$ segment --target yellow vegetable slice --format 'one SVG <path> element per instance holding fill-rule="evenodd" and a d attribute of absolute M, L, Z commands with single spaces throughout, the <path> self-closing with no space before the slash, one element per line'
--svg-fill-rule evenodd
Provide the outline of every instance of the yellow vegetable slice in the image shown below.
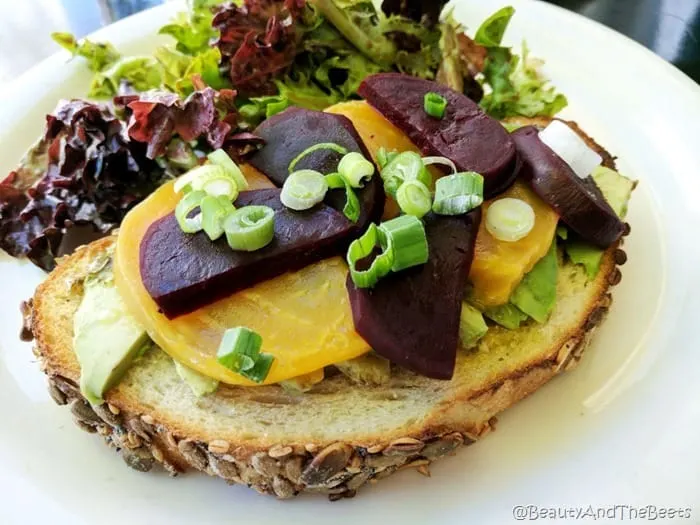
<path fill-rule="evenodd" d="M 336 104 L 327 108 L 326 112 L 343 115 L 350 119 L 363 141 L 374 161 L 377 162 L 377 153 L 381 147 L 389 152 L 394 151 L 400 152 L 409 151 L 420 153 L 420 151 L 405 134 L 364 101 L 350 101 Z M 388 196 L 382 220 L 386 220 L 396 217 L 400 212 L 400 208 L 393 198 Z M 435 167 L 429 168 L 434 178 L 441 176 L 442 172 Z"/>
<path fill-rule="evenodd" d="M 482 210 L 482 219 L 477 237 L 474 260 L 471 267 L 469 279 L 473 285 L 471 300 L 484 307 L 507 303 L 513 291 L 525 275 L 548 251 L 555 233 L 558 217 L 555 211 L 543 201 L 522 181 L 516 181 L 508 190 L 496 198 L 484 203 Z M 532 207 L 535 214 L 535 225 L 526 237 L 514 242 L 501 241 L 492 236 L 487 230 L 484 219 L 490 205 L 501 198 L 513 198 L 525 201 Z"/>
<path fill-rule="evenodd" d="M 252 382 L 228 370 L 216 361 L 216 351 L 225 329 L 236 326 L 245 326 L 259 333 L 263 339 L 263 351 L 276 357 L 264 384 L 270 384 L 317 371 L 327 365 L 361 356 L 370 350 L 367 344 L 355 331 L 346 288 L 347 267 L 340 257 L 331 258 L 259 284 L 184 316 L 170 321 L 161 314 L 142 283 L 139 265 L 139 252 L 141 240 L 152 222 L 173 211 L 180 197 L 169 183 L 162 187 L 129 213 L 122 224 L 117 242 L 114 267 L 116 285 L 129 310 L 161 348 L 179 362 L 207 376 L 229 384 L 255 386 Z M 272 186 L 268 179 L 247 169 L 243 169 L 252 189 Z"/>

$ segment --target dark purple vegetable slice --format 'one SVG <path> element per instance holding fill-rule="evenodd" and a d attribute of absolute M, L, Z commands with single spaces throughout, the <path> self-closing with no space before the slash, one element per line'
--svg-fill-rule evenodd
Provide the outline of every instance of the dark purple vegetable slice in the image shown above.
<path fill-rule="evenodd" d="M 605 200 L 595 183 L 590 177 L 582 179 L 575 174 L 568 164 L 539 139 L 538 129 L 532 125 L 515 130 L 512 136 L 523 164 L 521 172 L 537 194 L 555 210 L 566 224 L 583 239 L 605 249 L 620 239 L 626 229 L 624 224 Z"/>
<path fill-rule="evenodd" d="M 351 151 L 359 152 L 371 160 L 370 155 L 351 121 L 345 116 L 292 107 L 264 121 L 255 131 L 255 135 L 265 140 L 265 145 L 249 159 L 249 163 L 267 176 L 278 186 L 282 186 L 289 174 L 288 166 L 299 154 L 308 148 L 320 143 L 335 143 Z M 356 231 L 363 231 L 370 222 L 379 220 L 382 215 L 385 199 L 382 183 L 377 171 L 365 187 L 357 192 L 361 208 L 360 218 L 356 224 Z M 332 150 L 324 149 L 311 153 L 298 162 L 295 169 L 313 169 L 324 174 L 335 172 L 342 155 Z M 341 189 L 328 191 L 325 202 L 341 212 L 345 204 L 345 191 Z"/>
<path fill-rule="evenodd" d="M 424 154 L 444 156 L 452 160 L 460 171 L 474 171 L 483 175 L 485 197 L 490 198 L 503 191 L 511 185 L 517 173 L 515 146 L 509 134 L 499 122 L 489 117 L 472 101 L 464 95 L 435 82 L 396 73 L 383 73 L 366 77 L 357 91 L 373 107 L 405 133 Z M 431 117 L 424 111 L 424 95 L 429 92 L 435 92 L 446 98 L 448 103 L 444 116 L 440 118 Z"/>
<path fill-rule="evenodd" d="M 193 235 L 182 232 L 174 215 L 170 214 L 152 224 L 142 241 L 140 249 L 140 266 L 142 279 L 147 290 L 166 316 L 171 319 L 212 303 L 237 291 L 290 271 L 298 269 L 342 251 L 349 231 L 354 227 L 341 213 L 323 203 L 305 212 L 292 211 L 283 206 L 279 199 L 280 189 L 264 189 L 241 193 L 235 204 L 239 207 L 255 204 L 269 206 L 275 210 L 275 237 L 268 246 L 253 252 L 232 251 L 224 237 L 213 243 L 203 232 Z"/>
<path fill-rule="evenodd" d="M 435 379 L 450 379 L 453 375 L 459 339 L 459 323 L 462 300 L 474 252 L 474 246 L 481 216 L 480 208 L 465 215 L 453 217 L 447 217 L 430 214 L 426 216 L 425 225 L 430 252 L 429 260 L 425 265 L 390 274 L 379 281 L 374 288 L 357 289 L 349 276 L 347 284 L 356 330 L 376 352 L 396 364 Z"/>

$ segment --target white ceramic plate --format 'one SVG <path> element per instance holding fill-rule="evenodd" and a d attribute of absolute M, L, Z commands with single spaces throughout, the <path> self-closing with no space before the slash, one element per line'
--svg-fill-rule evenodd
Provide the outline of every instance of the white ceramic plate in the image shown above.
<path fill-rule="evenodd" d="M 700 252 L 697 231 L 700 219 L 700 88 L 681 73 L 635 43 L 595 23 L 544 3 L 512 0 L 518 11 L 506 36 L 514 44 L 526 37 L 534 54 L 547 59 L 546 71 L 571 102 L 566 113 L 619 157 L 622 171 L 640 180 L 628 215 L 633 231 L 625 246 L 630 258 L 623 270 L 624 279 L 614 292 L 614 307 L 578 370 L 561 377 L 501 416 L 497 433 L 434 466 L 432 480 L 407 471 L 361 492 L 360 497 L 331 504 L 323 498 L 303 497 L 284 503 L 198 475 L 177 478 L 132 472 L 96 438 L 74 428 L 67 410 L 55 406 L 46 393 L 45 382 L 27 344 L 18 342 L 20 300 L 29 297 L 43 276 L 39 270 L 0 255 L 0 524 L 117 524 L 302 523 L 306 524 L 381 523 L 456 523 L 503 524 L 512 522 L 514 506 L 579 507 L 621 505 L 691 508 L 691 520 L 671 519 L 666 523 L 700 523 L 700 358 L 698 321 L 700 317 Z M 42 130 L 44 115 L 52 110 L 59 98 L 83 95 L 90 77 L 84 66 L 59 53 L 28 72 L 0 96 L 0 173 L 7 173 Z M 143 52 L 156 44 L 155 31 L 181 6 L 168 4 L 103 29 L 94 38 L 110 40 L 127 53 Z M 472 28 L 502 4 L 501 0 L 457 3 L 456 15 Z"/>

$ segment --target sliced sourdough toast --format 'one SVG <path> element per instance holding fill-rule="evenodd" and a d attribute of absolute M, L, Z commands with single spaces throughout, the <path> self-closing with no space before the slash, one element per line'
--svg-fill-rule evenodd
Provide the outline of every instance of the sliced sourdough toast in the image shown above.
<path fill-rule="evenodd" d="M 490 432 L 497 414 L 539 388 L 555 375 L 574 366 L 611 303 L 609 288 L 622 278 L 617 265 L 624 263 L 625 255 L 616 245 L 607 250 L 596 279 L 588 280 L 582 268 L 567 262 L 560 255 L 556 306 L 547 324 L 529 323 L 514 331 L 493 326 L 474 350 L 460 351 L 452 381 L 433 380 L 393 367 L 389 382 L 378 386 L 358 385 L 340 373 L 326 378 L 306 393 L 293 394 L 276 385 L 251 388 L 221 386 L 215 394 L 198 399 L 178 376 L 172 360 L 158 349 L 151 350 L 132 367 L 120 384 L 107 394 L 104 406 L 91 407 L 78 391 L 80 368 L 72 348 L 73 318 L 82 298 L 82 283 L 96 260 L 103 257 L 115 241 L 113 237 L 97 241 L 64 259 L 38 290 L 26 314 L 36 341 L 35 350 L 49 379 L 51 396 L 58 404 L 69 404 L 77 424 L 85 430 L 103 435 L 108 444 L 118 448 L 128 465 L 145 472 L 158 462 L 173 474 L 192 468 L 284 499 L 305 491 L 329 494 L 332 499 L 352 496 L 363 484 L 411 466 L 424 471 L 430 462 Z"/>

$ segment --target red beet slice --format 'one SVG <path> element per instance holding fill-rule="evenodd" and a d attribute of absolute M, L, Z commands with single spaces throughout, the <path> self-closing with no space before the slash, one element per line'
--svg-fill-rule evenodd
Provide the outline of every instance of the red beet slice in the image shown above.
<path fill-rule="evenodd" d="M 512 136 L 523 164 L 522 175 L 527 178 L 534 191 L 546 202 L 555 209 L 565 223 L 583 239 L 605 249 L 620 239 L 625 229 L 625 225 L 615 213 L 604 198 L 595 183 L 590 177 L 582 179 L 576 175 L 567 163 L 539 139 L 538 129 L 532 125 L 515 130 Z"/>
<path fill-rule="evenodd" d="M 509 134 L 499 122 L 489 117 L 468 97 L 435 82 L 396 73 L 382 73 L 366 77 L 357 91 L 373 107 L 405 133 L 424 154 L 443 156 L 452 160 L 460 171 L 474 171 L 483 175 L 485 197 L 490 198 L 507 189 L 515 179 L 517 168 L 515 147 Z M 424 95 L 429 92 L 437 92 L 449 101 L 443 118 L 432 117 L 424 111 Z"/>
<path fill-rule="evenodd" d="M 307 148 L 320 143 L 336 143 L 351 151 L 359 152 L 371 160 L 369 153 L 350 120 L 344 116 L 293 107 L 264 121 L 253 133 L 265 139 L 265 145 L 249 159 L 249 163 L 270 178 L 276 185 L 281 187 L 288 176 L 288 167 L 291 161 Z M 370 182 L 358 192 L 361 208 L 360 218 L 356 224 L 355 232 L 363 231 L 370 221 L 378 221 L 382 214 L 385 201 L 381 180 L 377 170 Z M 298 163 L 295 169 L 313 169 L 325 174 L 335 172 L 342 155 L 334 151 L 324 149 L 309 154 Z M 346 199 L 344 190 L 333 190 L 328 192 L 325 203 L 342 212 Z"/>
<path fill-rule="evenodd" d="M 435 379 L 450 379 L 453 375 L 459 339 L 460 310 L 474 251 L 474 245 L 481 215 L 480 208 L 465 215 L 456 217 L 426 216 L 425 224 L 430 252 L 429 261 L 424 265 L 392 274 L 384 278 L 372 289 L 357 289 L 349 276 L 347 283 L 355 327 L 357 331 L 376 352 L 396 364 Z"/>
<path fill-rule="evenodd" d="M 292 270 L 298 269 L 337 253 L 346 243 L 346 239 L 353 226 L 342 214 L 324 203 L 304 212 L 292 211 L 283 206 L 279 199 L 280 189 L 265 189 L 242 192 L 236 202 L 237 207 L 254 204 L 269 206 L 275 210 L 275 237 L 268 246 L 253 252 L 232 251 L 223 237 L 214 243 L 202 232 L 193 235 L 182 232 L 173 213 L 157 221 L 148 229 L 140 247 L 140 262 L 141 276 L 146 289 L 166 316 L 171 319 L 212 303 L 237 291 Z"/>

